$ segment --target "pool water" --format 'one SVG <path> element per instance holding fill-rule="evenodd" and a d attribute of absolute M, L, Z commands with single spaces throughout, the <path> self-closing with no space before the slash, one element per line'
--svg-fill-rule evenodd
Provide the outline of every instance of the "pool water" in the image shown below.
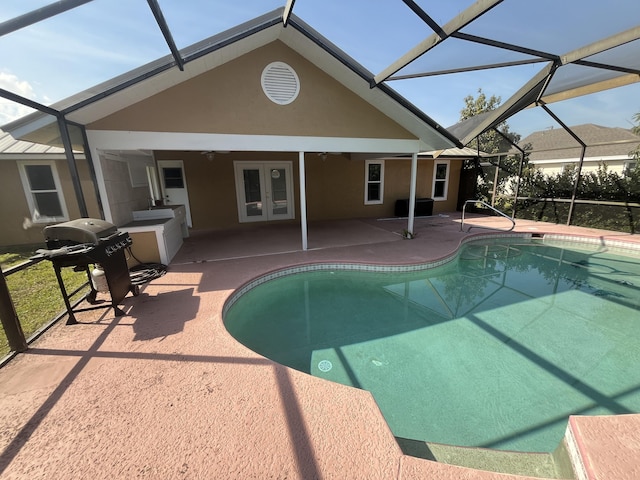
<path fill-rule="evenodd" d="M 612 254 L 602 249 L 552 246 L 545 241 L 506 240 L 469 243 L 462 247 L 455 260 L 436 268 L 409 273 L 337 271 L 315 271 L 286 276 L 260 284 L 239 298 L 224 316 L 228 332 L 249 348 L 280 363 L 321 378 L 371 391 L 394 435 L 420 441 L 521 451 L 552 452 L 562 439 L 569 415 L 640 413 L 640 259 Z"/>

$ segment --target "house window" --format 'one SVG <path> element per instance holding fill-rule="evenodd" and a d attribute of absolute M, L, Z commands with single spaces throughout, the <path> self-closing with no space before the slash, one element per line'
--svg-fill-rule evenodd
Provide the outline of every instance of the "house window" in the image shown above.
<path fill-rule="evenodd" d="M 383 204 L 384 179 L 384 161 L 375 160 L 367 160 L 365 163 L 365 204 Z"/>
<path fill-rule="evenodd" d="M 637 162 L 635 161 L 628 161 L 624 163 L 623 173 L 626 177 L 630 175 L 636 170 L 637 166 Z"/>
<path fill-rule="evenodd" d="M 432 191 L 434 200 L 441 200 L 439 201 L 447 200 L 449 173 L 449 161 L 436 161 L 434 164 L 434 174 Z"/>
<path fill-rule="evenodd" d="M 19 162 L 19 168 L 20 174 L 33 222 L 38 223 L 56 222 L 68 220 L 68 214 L 66 207 L 58 174 L 56 169 L 55 162 L 47 161 L 39 162 Z"/>

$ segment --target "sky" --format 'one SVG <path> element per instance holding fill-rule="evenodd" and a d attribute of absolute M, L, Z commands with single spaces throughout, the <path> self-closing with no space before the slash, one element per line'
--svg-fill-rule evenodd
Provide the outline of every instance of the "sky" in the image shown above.
<path fill-rule="evenodd" d="M 168 54 L 169 50 L 145 0 L 95 0 L 87 4 L 38 23 L 0 37 L 0 87 L 43 104 L 48 105 Z M 640 3 L 635 0 L 562 0 L 535 0 L 506 0 L 465 31 L 480 36 L 495 36 L 503 41 L 519 44 L 525 40 L 541 50 L 562 54 L 637 24 L 640 17 Z M 400 0 L 297 0 L 292 11 L 375 75 L 434 32 Z M 388 82 L 390 86 L 443 126 L 448 127 L 458 121 L 465 97 L 477 95 L 480 88 L 487 96 L 496 95 L 504 102 L 544 65 L 534 65 L 486 70 Z M 181 48 L 285 5 L 285 0 L 158 0 L 177 46 Z M 568 125 L 594 123 L 605 126 L 631 128 L 635 113 L 640 112 L 640 82 L 632 85 L 551 105 L 552 110 Z M 515 55 L 449 38 L 399 73 L 440 70 L 472 65 L 522 59 Z M 520 113 L 509 120 L 510 130 L 525 136 L 534 131 L 559 126 L 537 107 Z M 417 0 L 418 4 L 441 26 L 472 4 L 473 0 L 451 0 L 443 1 Z M 47 5 L 54 0 L 2 0 L 0 22 Z M 33 111 L 0 98 L 0 125 Z M 627 54 L 639 57 L 640 41 L 635 41 Z M 522 28 L 532 24 L 537 25 L 526 32 Z"/>

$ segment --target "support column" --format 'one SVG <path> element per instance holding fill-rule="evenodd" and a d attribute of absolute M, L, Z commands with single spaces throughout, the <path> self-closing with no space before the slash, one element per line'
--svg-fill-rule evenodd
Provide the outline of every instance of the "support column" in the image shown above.
<path fill-rule="evenodd" d="M 88 212 L 78 172 L 71 139 L 69 134 L 68 125 L 65 119 L 61 114 L 57 117 L 60 134 L 65 151 L 68 166 L 78 205 L 80 212 L 80 216 L 85 218 L 88 217 Z"/>
<path fill-rule="evenodd" d="M 411 167 L 410 192 L 409 199 L 408 225 L 407 228 L 408 232 L 412 234 L 414 233 L 414 217 L 416 198 L 417 170 L 417 160 L 418 156 L 417 152 L 412 154 Z"/>
<path fill-rule="evenodd" d="M 302 246 L 302 250 L 306 251 L 308 249 L 307 228 L 307 217 L 306 194 L 306 180 L 304 152 L 299 152 L 299 172 L 300 194 L 300 212 L 301 224 Z"/>
<path fill-rule="evenodd" d="M 4 274 L 0 270 L 0 319 L 11 350 L 17 352 L 22 352 L 28 349 L 24 334 L 13 304 L 8 288 Z"/>

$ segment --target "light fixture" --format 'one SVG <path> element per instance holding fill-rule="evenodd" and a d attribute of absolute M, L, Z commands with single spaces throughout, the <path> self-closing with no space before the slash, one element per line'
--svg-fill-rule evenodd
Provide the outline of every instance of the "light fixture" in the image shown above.
<path fill-rule="evenodd" d="M 213 151 L 207 151 L 209 152 L 204 152 L 205 157 L 210 161 L 213 161 L 215 157 L 215 152 Z"/>
<path fill-rule="evenodd" d="M 343 155 L 343 153 L 341 152 L 318 152 L 317 155 L 324 161 L 326 160 L 328 155 Z"/>

